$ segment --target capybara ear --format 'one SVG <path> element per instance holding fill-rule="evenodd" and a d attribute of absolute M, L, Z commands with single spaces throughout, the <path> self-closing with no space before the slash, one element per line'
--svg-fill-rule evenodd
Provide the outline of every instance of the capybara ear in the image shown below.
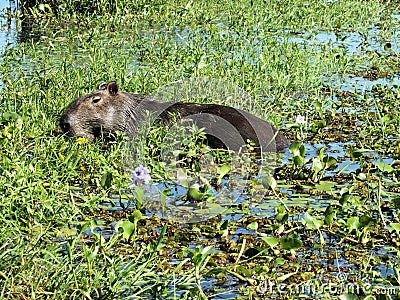
<path fill-rule="evenodd" d="M 107 86 L 108 85 L 104 82 L 103 82 L 99 84 L 98 89 L 99 90 L 106 90 Z"/>
<path fill-rule="evenodd" d="M 110 95 L 114 96 L 117 95 L 118 91 L 118 86 L 116 82 L 117 81 L 112 81 L 108 83 L 107 88 L 108 91 Z"/>

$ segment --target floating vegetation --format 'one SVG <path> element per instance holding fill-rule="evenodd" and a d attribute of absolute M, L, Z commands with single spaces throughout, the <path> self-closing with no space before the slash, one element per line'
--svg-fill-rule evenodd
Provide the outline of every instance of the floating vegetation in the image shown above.
<path fill-rule="evenodd" d="M 151 1 L 66 1 L 43 1 L 35 7 L 5 7 L 2 14 L 0 32 L 1 53 L 0 66 L 0 209 L 0 298 L 9 299 L 208 299 L 398 299 L 400 295 L 400 170 L 399 7 L 393 1 L 286 1 L 199 1 L 179 2 Z M 58 120 L 65 106 L 78 96 L 92 91 L 98 84 L 116 79 L 124 90 L 172 99 L 177 95 L 187 101 L 216 102 L 247 110 L 273 123 L 292 141 L 287 151 L 273 156 L 255 157 L 248 153 L 213 150 L 198 141 L 205 140 L 201 129 L 192 127 L 189 132 L 154 123 L 145 134 L 127 144 L 122 137 L 110 142 L 67 138 L 61 135 Z M 205 87 L 215 94 L 202 95 Z M 247 149 L 252 150 L 252 141 L 247 141 Z"/>

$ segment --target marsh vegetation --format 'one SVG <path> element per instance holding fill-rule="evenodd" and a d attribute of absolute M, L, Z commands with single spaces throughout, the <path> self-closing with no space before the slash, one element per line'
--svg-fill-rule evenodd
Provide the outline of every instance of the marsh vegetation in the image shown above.
<path fill-rule="evenodd" d="M 274 1 L 95 1 L 46 1 L 23 12 L 12 7 L 3 10 L 1 19 L 0 102 L 0 298 L 13 299 L 398 299 L 400 295 L 400 131 L 400 90 L 399 86 L 400 10 L 398 1 L 302 0 Z M 185 86 L 183 100 L 227 104 L 250 111 L 280 128 L 292 143 L 287 151 L 264 161 L 220 151 L 212 151 L 196 141 L 203 135 L 195 128 L 181 135 L 179 153 L 166 129 L 151 123 L 145 137 L 139 135 L 129 147 L 119 139 L 109 143 L 63 137 L 57 125 L 61 112 L 74 99 L 95 89 L 99 83 L 114 80 L 126 91 L 159 96 L 168 94 L 172 87 Z M 221 84 L 230 91 L 240 89 L 242 98 L 230 98 L 225 95 L 201 97 L 185 85 L 195 79 L 202 84 L 205 77 Z M 171 146 L 175 157 L 187 159 L 179 168 L 171 170 L 161 148 Z M 141 168 L 132 173 L 141 164 L 148 170 L 152 181 L 137 179 L 148 174 Z M 202 85 L 212 96 L 216 85 Z"/>

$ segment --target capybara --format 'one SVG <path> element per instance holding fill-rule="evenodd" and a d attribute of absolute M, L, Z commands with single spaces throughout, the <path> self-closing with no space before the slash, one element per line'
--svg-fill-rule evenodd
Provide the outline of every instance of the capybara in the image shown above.
<path fill-rule="evenodd" d="M 70 136 L 77 136 L 92 140 L 98 137 L 109 137 L 119 131 L 123 132 L 128 136 L 133 136 L 138 128 L 151 118 L 161 119 L 166 124 L 170 124 L 177 120 L 188 120 L 204 130 L 207 138 L 207 144 L 214 149 L 222 148 L 237 151 L 251 140 L 258 153 L 262 152 L 283 151 L 289 144 L 288 140 L 268 122 L 261 119 L 245 111 L 227 106 L 215 104 L 205 104 L 178 102 L 160 102 L 147 95 L 136 94 L 120 91 L 115 81 L 111 81 L 107 84 L 103 83 L 99 85 L 97 90 L 90 94 L 82 96 L 74 100 L 66 109 L 60 119 L 60 126 L 63 132 Z"/>

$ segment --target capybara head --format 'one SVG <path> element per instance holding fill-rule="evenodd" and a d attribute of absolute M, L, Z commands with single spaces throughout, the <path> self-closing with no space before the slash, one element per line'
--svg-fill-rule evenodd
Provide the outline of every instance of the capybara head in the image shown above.
<path fill-rule="evenodd" d="M 125 102 L 126 96 L 124 92 L 119 92 L 118 87 L 115 81 L 112 81 L 107 84 L 102 82 L 99 86 L 97 90 L 92 93 L 76 99 L 67 107 L 60 119 L 60 126 L 63 132 L 70 136 L 82 137 L 92 141 L 97 137 L 102 136 L 106 138 L 117 131 L 124 131 L 125 120 L 123 111 L 127 110 Z"/>

